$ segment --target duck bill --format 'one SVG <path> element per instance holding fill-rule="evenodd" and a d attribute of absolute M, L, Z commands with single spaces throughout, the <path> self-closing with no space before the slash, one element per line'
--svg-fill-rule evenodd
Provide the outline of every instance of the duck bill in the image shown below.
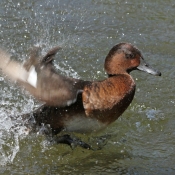
<path fill-rule="evenodd" d="M 153 67 L 149 66 L 149 63 L 148 65 L 142 57 L 140 63 L 140 64 L 137 68 L 138 70 L 143 71 L 156 76 L 161 76 L 161 72 L 152 68 Z"/>

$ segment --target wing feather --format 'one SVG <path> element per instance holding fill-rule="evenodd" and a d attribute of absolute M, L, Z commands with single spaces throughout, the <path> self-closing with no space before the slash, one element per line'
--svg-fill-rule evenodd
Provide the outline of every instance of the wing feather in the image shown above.
<path fill-rule="evenodd" d="M 2 72 L 6 75 L 13 81 L 15 81 L 20 85 L 21 85 L 28 91 L 37 99 L 44 102 L 48 105 L 61 107 L 68 106 L 76 102 L 78 93 L 82 93 L 84 86 L 84 81 L 72 78 L 66 77 L 57 73 L 52 63 L 53 57 L 60 48 L 56 47 L 50 51 L 41 59 L 39 59 L 37 52 L 33 54 L 24 64 L 10 59 L 10 54 L 0 48 L 0 67 Z"/>

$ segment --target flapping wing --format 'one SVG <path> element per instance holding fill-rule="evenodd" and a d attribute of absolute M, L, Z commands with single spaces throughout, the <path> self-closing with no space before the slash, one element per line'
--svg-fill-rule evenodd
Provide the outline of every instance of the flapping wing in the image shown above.
<path fill-rule="evenodd" d="M 60 75 L 56 72 L 52 64 L 53 57 L 56 53 L 58 49 L 59 48 L 55 48 L 48 52 L 43 58 L 39 60 L 37 54 L 36 55 L 37 52 L 32 55 L 30 59 L 26 61 L 27 62 L 23 64 L 19 62 L 11 60 L 9 54 L 1 49 L 0 52 L 0 67 L 3 73 L 7 75 L 12 81 L 16 81 L 17 83 L 21 85 L 28 91 L 37 99 L 44 102 L 48 105 L 61 107 L 70 105 L 76 101 L 78 93 L 81 93 L 84 86 L 84 85 L 83 81 L 76 79 L 71 78 Z"/>

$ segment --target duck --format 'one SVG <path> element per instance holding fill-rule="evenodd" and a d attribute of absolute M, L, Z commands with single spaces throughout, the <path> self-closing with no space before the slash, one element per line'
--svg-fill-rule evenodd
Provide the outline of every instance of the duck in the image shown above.
<path fill-rule="evenodd" d="M 44 104 L 32 113 L 35 119 L 38 124 L 44 123 L 45 124 L 49 124 L 53 131 L 57 134 L 61 132 L 61 131 L 87 133 L 97 132 L 104 129 L 109 125 L 115 121 L 121 116 L 131 103 L 134 97 L 136 86 L 135 82 L 130 73 L 134 70 L 138 70 L 157 76 L 161 76 L 161 72 L 151 67 L 145 60 L 140 50 L 135 46 L 130 43 L 125 42 L 114 45 L 106 56 L 104 64 L 104 69 L 108 76 L 104 80 L 90 81 L 69 77 L 59 74 L 54 65 L 53 61 L 56 54 L 60 49 L 60 47 L 55 47 L 49 51 L 45 56 L 40 56 L 38 47 L 33 48 L 29 58 L 23 63 L 10 59 L 11 55 L 3 49 L 0 49 L 0 68 L 3 74 L 20 86 L 24 88 L 39 101 L 43 102 Z M 64 142 L 72 144 L 73 140 L 69 135 L 65 135 L 58 138 L 58 143 L 64 143 Z M 78 141 L 80 146 L 90 148 L 90 146 L 83 142 Z"/>

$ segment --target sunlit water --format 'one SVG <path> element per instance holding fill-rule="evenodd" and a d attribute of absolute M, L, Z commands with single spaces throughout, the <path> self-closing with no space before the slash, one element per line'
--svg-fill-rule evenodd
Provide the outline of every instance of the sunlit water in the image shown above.
<path fill-rule="evenodd" d="M 132 103 L 120 119 L 105 130 L 97 135 L 85 136 L 87 135 L 77 135 L 84 140 L 93 144 L 97 143 L 101 137 L 106 139 L 106 144 L 102 150 L 96 151 L 83 150 L 82 148 L 76 148 L 72 151 L 68 145 L 53 145 L 49 143 L 45 137 L 36 133 L 29 134 L 24 121 L 18 116 L 36 109 L 40 104 L 31 97 L 26 95 L 15 85 L 5 80 L 0 75 L 0 102 L 1 106 L 0 111 L 0 174 L 96 174 L 175 174 L 175 121 L 174 117 L 175 105 L 175 88 L 174 84 L 175 66 L 175 37 L 175 2 L 172 0 L 158 1 L 143 1 L 135 0 L 131 1 L 115 0 L 91 0 L 87 1 L 75 0 L 40 0 L 36 1 L 32 0 L 2 0 L 0 3 L 0 42 L 1 47 L 8 49 L 15 59 L 22 61 L 26 59 L 30 48 L 35 45 L 43 46 L 43 54 L 51 48 L 58 45 L 63 49 L 57 54 L 55 64 L 59 71 L 65 75 L 85 79 L 104 79 L 106 76 L 103 69 L 104 58 L 113 45 L 120 42 L 130 42 L 136 45 L 141 49 L 146 60 L 152 65 L 162 72 L 162 77 L 156 77 L 136 71 L 132 73 L 137 85 L 137 89 L 135 97 Z"/>

